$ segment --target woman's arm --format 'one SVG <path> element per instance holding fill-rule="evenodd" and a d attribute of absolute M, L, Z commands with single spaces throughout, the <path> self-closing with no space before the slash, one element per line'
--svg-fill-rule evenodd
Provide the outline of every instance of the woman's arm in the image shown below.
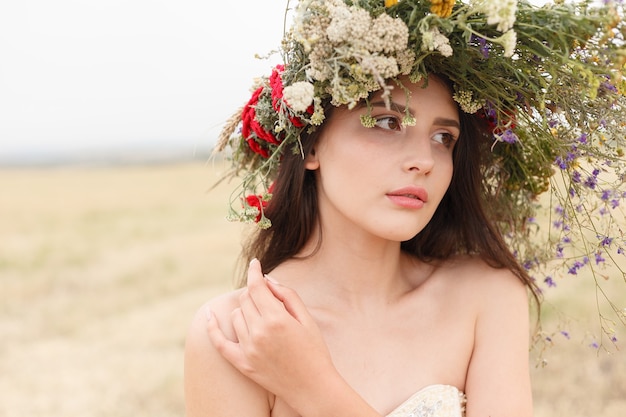
<path fill-rule="evenodd" d="M 283 400 L 303 417 L 381 417 L 345 381 L 335 369 L 327 347 L 317 325 L 296 293 L 263 277 L 260 264 L 256 259 L 249 266 L 247 289 L 242 292 L 239 299 L 240 307 L 233 312 L 232 320 L 237 342 L 227 337 L 220 328 L 219 318 L 211 313 L 208 326 L 210 338 L 218 352 L 243 374 Z"/>
<path fill-rule="evenodd" d="M 532 397 L 529 370 L 529 304 L 527 288 L 510 272 L 503 270 L 494 270 L 493 273 L 482 274 L 482 278 L 477 280 L 478 290 L 472 295 L 477 297 L 479 308 L 475 331 L 474 349 L 469 366 L 465 390 L 468 399 L 466 417 L 532 417 Z"/>
<path fill-rule="evenodd" d="M 247 289 L 242 292 L 240 298 L 241 308 L 233 311 L 233 324 L 237 339 L 227 337 L 220 328 L 217 317 L 212 316 L 208 325 L 210 338 L 218 352 L 242 373 L 286 402 L 303 417 L 380 417 L 379 413 L 370 406 L 348 385 L 335 368 L 325 343 L 316 324 L 297 294 L 292 290 L 263 278 L 259 261 L 253 261 L 249 268 Z M 477 297 L 477 318 L 475 332 L 475 345 L 468 371 L 465 389 L 468 399 L 466 417 L 531 417 L 532 411 L 528 357 L 528 300 L 526 287 L 508 271 L 490 269 L 486 273 L 482 268 L 468 292 Z"/>
<path fill-rule="evenodd" d="M 186 417 L 269 417 L 271 408 L 270 397 L 267 391 L 242 374 L 224 359 L 211 342 L 206 331 L 206 313 L 207 305 L 200 309 L 193 320 L 186 339 L 184 362 L 184 380 Z M 228 302 L 223 298 L 214 301 L 210 306 L 222 320 L 226 325 L 231 309 Z M 227 331 L 228 335 L 232 337 L 231 332 Z"/>

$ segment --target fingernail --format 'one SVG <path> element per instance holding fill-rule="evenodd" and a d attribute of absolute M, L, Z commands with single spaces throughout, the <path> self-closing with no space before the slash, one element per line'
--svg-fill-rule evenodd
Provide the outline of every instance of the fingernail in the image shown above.
<path fill-rule="evenodd" d="M 213 316 L 212 312 L 208 307 L 204 309 L 207 320 L 211 320 Z"/>
<path fill-rule="evenodd" d="M 257 258 L 256 257 L 251 260 L 249 265 L 252 265 L 256 260 L 257 262 Z"/>
<path fill-rule="evenodd" d="M 266 280 L 274 284 L 281 285 L 271 277 L 269 275 L 265 274 L 264 277 Z"/>

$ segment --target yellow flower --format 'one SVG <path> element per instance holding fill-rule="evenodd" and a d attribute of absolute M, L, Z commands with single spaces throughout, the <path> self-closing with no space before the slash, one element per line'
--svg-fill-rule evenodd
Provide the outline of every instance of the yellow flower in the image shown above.
<path fill-rule="evenodd" d="M 436 14 L 441 17 L 445 18 L 450 16 L 454 5 L 456 0 L 431 0 L 431 5 L 430 9 L 431 13 Z"/>
<path fill-rule="evenodd" d="M 387 8 L 391 7 L 397 4 L 398 2 L 398 0 L 385 0 L 384 3 Z"/>

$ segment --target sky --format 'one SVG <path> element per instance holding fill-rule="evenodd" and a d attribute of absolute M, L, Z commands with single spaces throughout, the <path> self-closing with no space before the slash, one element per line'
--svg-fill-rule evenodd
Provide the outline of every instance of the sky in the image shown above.
<path fill-rule="evenodd" d="M 193 0 L 8 0 L 0 3 L 0 161 L 24 157 L 107 152 L 112 149 L 136 148 L 153 149 L 175 145 L 187 152 L 206 153 L 212 146 L 225 120 L 248 100 L 253 78 L 269 74 L 280 58 L 276 53 L 270 60 L 257 59 L 254 55 L 264 56 L 278 46 L 282 37 L 287 0 L 241 0 L 235 1 Z"/>
<path fill-rule="evenodd" d="M 279 44 L 282 35 L 286 0 L 264 0 L 215 1 L 207 0 L 18 0 L 0 2 L 0 160 L 31 155 L 54 155 L 66 153 L 90 153 L 125 147 L 153 147 L 176 145 L 193 151 L 210 149 L 224 121 L 249 99 L 249 90 L 255 77 L 268 74 L 280 57 L 264 60 L 255 58 L 255 54 L 266 55 Z"/>

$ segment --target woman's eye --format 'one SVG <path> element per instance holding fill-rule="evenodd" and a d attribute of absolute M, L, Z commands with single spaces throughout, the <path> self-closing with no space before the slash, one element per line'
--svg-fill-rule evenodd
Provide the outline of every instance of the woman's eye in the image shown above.
<path fill-rule="evenodd" d="M 450 133 L 442 132 L 441 133 L 437 133 L 433 136 L 433 140 L 436 142 L 440 143 L 447 147 L 451 147 L 455 142 L 456 140 L 455 136 Z"/>
<path fill-rule="evenodd" d="M 391 116 L 384 116 L 376 119 L 376 126 L 383 129 L 387 130 L 391 130 L 398 131 L 402 128 L 401 123 L 398 118 Z"/>

